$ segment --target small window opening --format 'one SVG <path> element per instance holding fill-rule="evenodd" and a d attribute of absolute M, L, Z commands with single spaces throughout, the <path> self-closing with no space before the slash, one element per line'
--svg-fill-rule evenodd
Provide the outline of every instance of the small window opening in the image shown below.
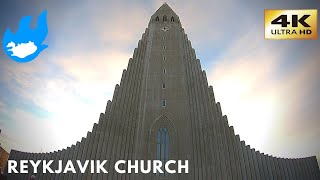
<path fill-rule="evenodd" d="M 167 57 L 163 56 L 163 60 L 166 60 L 166 58 Z"/>
<path fill-rule="evenodd" d="M 163 46 L 164 51 L 166 48 L 166 46 Z"/>
<path fill-rule="evenodd" d="M 163 90 L 164 89 L 166 88 L 166 84 L 164 82 L 162 85 Z"/>
<path fill-rule="evenodd" d="M 172 16 L 171 18 L 171 22 L 174 22 L 174 17 Z"/>
<path fill-rule="evenodd" d="M 167 16 L 165 16 L 167 15 L 163 16 L 163 21 L 167 21 Z"/>
<path fill-rule="evenodd" d="M 163 37 L 163 40 L 166 40 L 166 37 Z"/>
<path fill-rule="evenodd" d="M 166 100 L 162 100 L 162 107 L 166 107 Z"/>
<path fill-rule="evenodd" d="M 155 21 L 159 21 L 159 17 L 157 16 L 155 19 Z"/>
<path fill-rule="evenodd" d="M 166 69 L 163 69 L 163 73 L 165 74 L 166 73 Z"/>

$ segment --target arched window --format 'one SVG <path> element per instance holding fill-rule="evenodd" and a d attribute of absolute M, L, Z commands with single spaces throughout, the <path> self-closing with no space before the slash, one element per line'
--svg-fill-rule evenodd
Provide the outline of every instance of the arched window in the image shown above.
<path fill-rule="evenodd" d="M 165 16 L 167 15 L 163 16 L 163 21 L 167 21 L 167 16 Z"/>
<path fill-rule="evenodd" d="M 158 130 L 157 137 L 157 141 L 156 154 L 156 158 L 157 160 L 161 160 L 163 165 L 169 160 L 169 132 L 167 128 L 166 127 L 162 127 Z M 156 174 L 159 175 L 165 175 L 165 173 L 161 174 Z"/>
<path fill-rule="evenodd" d="M 155 21 L 159 21 L 159 17 L 157 16 L 155 19 Z"/>
<path fill-rule="evenodd" d="M 171 18 L 171 22 L 174 22 L 174 17 L 172 16 Z"/>

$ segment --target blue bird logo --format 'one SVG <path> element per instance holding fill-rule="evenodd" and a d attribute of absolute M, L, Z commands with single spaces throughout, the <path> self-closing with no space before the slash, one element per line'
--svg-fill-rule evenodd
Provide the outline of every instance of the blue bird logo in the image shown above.
<path fill-rule="evenodd" d="M 6 53 L 9 57 L 17 62 L 23 63 L 31 61 L 37 57 L 42 51 L 49 46 L 42 44 L 46 37 L 48 33 L 47 21 L 46 19 L 47 13 L 47 9 L 39 15 L 37 27 L 34 29 L 30 29 L 30 24 L 32 17 L 30 16 L 24 16 L 20 21 L 19 27 L 16 33 L 12 33 L 8 27 L 4 35 L 3 42 L 3 48 Z"/>

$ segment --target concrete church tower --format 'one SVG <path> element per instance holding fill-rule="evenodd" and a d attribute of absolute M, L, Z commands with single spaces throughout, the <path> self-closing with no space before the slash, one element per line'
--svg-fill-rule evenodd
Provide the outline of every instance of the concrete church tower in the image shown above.
<path fill-rule="evenodd" d="M 109 160 L 106 167 L 109 173 L 91 174 L 88 169 L 85 173 L 47 174 L 37 173 L 38 179 L 95 180 L 109 179 L 113 180 L 122 179 L 151 180 L 165 179 L 172 180 L 195 180 L 232 179 L 255 180 L 265 179 L 312 180 L 320 179 L 319 168 L 315 156 L 305 158 L 293 159 L 279 158 L 264 154 L 251 148 L 240 140 L 239 136 L 234 134 L 233 127 L 228 125 L 227 117 L 223 115 L 219 104 L 215 99 L 212 86 L 208 86 L 206 74 L 201 68 L 200 61 L 196 58 L 195 51 L 192 47 L 177 15 L 167 4 L 163 4 L 151 18 L 148 27 L 140 40 L 128 65 L 127 69 L 123 71 L 120 85 L 116 85 L 112 101 L 108 101 L 105 113 L 101 114 L 98 124 L 94 124 L 92 132 L 88 132 L 86 137 L 79 142 L 65 149 L 49 153 L 28 153 L 12 150 L 9 158 L 15 160 L 28 159 L 65 160 L 73 160 L 74 164 L 76 159 L 84 160 L 89 159 Z M 176 160 L 189 160 L 189 174 L 120 174 L 115 172 L 112 166 L 117 160 L 160 160 L 164 162 L 171 159 Z M 26 179 L 32 175 L 31 171 L 29 174 L 8 174 L 10 179 Z M 53 169 L 59 165 L 56 161 L 53 165 Z"/>

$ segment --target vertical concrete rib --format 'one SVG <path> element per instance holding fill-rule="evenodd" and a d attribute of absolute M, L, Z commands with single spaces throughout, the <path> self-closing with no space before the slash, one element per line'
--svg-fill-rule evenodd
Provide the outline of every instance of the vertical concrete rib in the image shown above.
<path fill-rule="evenodd" d="M 255 171 L 253 165 L 253 161 L 251 151 L 251 149 L 249 145 L 246 145 L 245 147 L 247 156 L 248 158 L 248 163 L 250 171 L 251 178 L 252 180 L 256 180 L 257 179 L 255 173 Z"/>
<path fill-rule="evenodd" d="M 136 88 L 134 88 L 134 93 L 135 99 L 133 107 L 133 113 L 130 120 L 131 124 L 129 125 L 130 127 L 130 136 L 127 151 L 127 159 L 134 159 L 136 153 L 134 152 L 136 136 L 137 136 L 137 132 L 138 116 L 139 111 L 138 110 L 140 103 L 140 99 L 142 86 L 142 82 L 144 70 L 144 63 L 146 59 L 145 57 L 148 34 L 149 34 L 149 29 L 147 28 L 142 36 L 142 46 L 139 55 L 136 59 L 138 68 L 137 68 L 135 73 L 136 83 Z M 133 179 L 134 177 L 129 175 L 127 179 Z"/>
<path fill-rule="evenodd" d="M 74 150 L 70 157 L 70 159 L 72 162 L 75 168 L 76 172 L 79 173 L 79 171 L 77 167 L 78 167 L 76 162 L 77 158 L 77 156 L 79 149 L 80 144 L 78 141 L 74 147 Z M 67 177 L 68 180 L 72 180 L 74 175 L 77 173 L 75 173 L 70 172 Z"/>
<path fill-rule="evenodd" d="M 228 123 L 227 116 L 223 116 L 223 120 L 225 124 L 225 129 L 224 127 L 225 133 L 226 142 L 225 140 L 228 150 L 228 155 L 230 159 L 230 166 L 229 166 L 231 173 L 232 179 L 234 179 L 238 177 L 237 173 L 236 175 L 235 167 L 235 163 L 233 147 L 232 147 L 233 145 L 231 141 L 231 138 L 230 131 Z"/>
<path fill-rule="evenodd" d="M 142 40 L 139 41 L 137 54 L 132 61 L 132 65 L 128 65 L 127 72 L 128 75 L 126 76 L 125 83 L 127 87 L 127 91 L 125 95 L 127 100 L 128 99 L 130 100 L 128 103 L 122 118 L 123 120 L 124 141 L 121 145 L 125 147 L 120 148 L 121 153 L 120 155 L 120 159 L 124 159 L 128 160 L 129 158 L 129 149 L 131 137 L 134 132 L 132 132 L 132 124 L 133 126 L 135 119 L 136 121 L 134 114 L 134 107 L 136 106 L 137 90 L 139 87 L 139 85 L 137 81 L 137 74 L 139 69 L 138 65 L 141 58 L 144 42 L 145 44 L 144 33 L 142 36 Z M 128 179 L 130 175 L 127 174 L 119 178 L 123 179 Z"/>
<path fill-rule="evenodd" d="M 126 76 L 126 72 L 122 74 L 121 83 L 123 84 L 120 84 L 119 89 L 119 99 L 117 100 L 116 109 L 112 112 L 114 113 L 113 116 L 115 122 L 114 126 L 115 125 L 112 131 L 113 133 L 112 144 L 111 153 L 112 157 L 110 163 L 114 165 L 117 160 L 118 156 L 118 145 L 121 144 L 122 139 L 121 136 L 121 132 L 122 126 L 120 116 L 121 118 L 121 112 L 123 109 L 125 96 L 124 96 L 126 88 L 125 90 L 123 83 L 123 82 L 125 78 L 124 77 Z M 118 174 L 114 171 L 111 171 L 109 174 L 111 178 L 111 179 L 115 179 L 117 175 Z"/>
<path fill-rule="evenodd" d="M 189 118 L 190 116 L 190 127 L 195 130 L 191 132 L 192 134 L 192 145 L 194 148 L 193 147 L 192 157 L 193 161 L 190 162 L 193 164 L 190 164 L 191 172 L 193 172 L 193 179 L 197 179 L 198 175 L 197 169 L 196 169 L 198 165 L 197 148 L 198 148 L 197 143 L 197 131 L 194 123 L 195 119 L 193 111 L 193 95 L 192 90 L 193 82 L 194 84 L 193 78 L 191 75 L 191 62 L 188 49 L 189 49 L 188 42 L 189 44 L 188 39 L 186 34 L 185 33 L 183 37 L 184 39 L 184 57 L 186 64 L 186 70 L 188 93 L 189 99 L 190 113 Z"/>
<path fill-rule="evenodd" d="M 83 165 L 87 159 L 86 154 L 88 149 L 91 133 L 92 132 L 87 132 L 86 139 L 85 137 L 84 142 L 81 143 L 84 143 L 83 146 L 80 160 Z M 77 173 L 77 178 L 75 179 L 83 179 L 83 174 L 81 173 Z"/>
<path fill-rule="evenodd" d="M 290 160 L 289 162 L 288 158 L 284 158 L 284 163 L 287 170 L 288 179 L 293 179 L 292 175 L 292 171 L 290 165 Z"/>
<path fill-rule="evenodd" d="M 277 157 L 271 156 L 274 170 L 273 173 L 274 171 L 275 177 L 276 179 L 280 179 L 281 178 L 279 172 L 279 167 L 277 161 Z"/>
<path fill-rule="evenodd" d="M 271 174 L 271 170 L 270 172 L 269 166 L 267 160 L 268 162 L 267 156 L 263 153 L 262 152 L 261 156 L 264 168 L 265 176 L 264 174 L 264 179 L 268 179 L 271 175 L 272 178 Z"/>
<path fill-rule="evenodd" d="M 205 167 L 205 149 L 204 136 L 202 126 L 202 118 L 200 114 L 201 109 L 200 100 L 198 97 L 199 89 L 198 78 L 197 71 L 198 69 L 196 57 L 194 56 L 192 46 L 190 41 L 188 41 L 188 47 L 190 60 L 191 66 L 191 72 L 194 79 L 194 86 L 192 96 L 193 94 L 194 101 L 193 106 L 194 104 L 193 114 L 194 112 L 195 128 L 196 126 L 198 136 L 197 141 L 199 148 L 197 152 L 198 160 L 197 171 L 199 180 L 200 179 L 205 179 L 204 177 L 205 171 L 204 173 L 203 167 Z"/>
<path fill-rule="evenodd" d="M 314 169 L 312 162 L 312 157 L 308 157 L 304 159 L 306 160 L 305 161 L 307 170 L 308 178 L 312 180 L 315 179 L 315 180 L 317 179 L 313 169 Z M 316 170 L 318 169 L 320 168 L 316 168 Z M 318 178 L 319 180 L 320 178 L 320 177 Z"/>
<path fill-rule="evenodd" d="M 259 180 L 261 179 L 260 174 L 259 168 L 258 165 L 258 161 L 256 156 L 256 152 L 254 148 L 250 150 L 252 151 L 251 152 L 253 160 L 254 170 L 256 175 L 256 179 Z"/>
<path fill-rule="evenodd" d="M 207 171 L 206 170 L 208 157 L 207 150 L 207 137 L 205 120 L 206 120 L 205 114 L 203 106 L 203 95 L 204 97 L 202 90 L 201 81 L 200 76 L 201 78 L 201 67 L 199 59 L 196 59 L 196 55 L 195 54 L 194 49 L 192 49 L 192 59 L 194 59 L 194 70 L 196 81 L 195 79 L 196 85 L 196 92 L 198 92 L 196 95 L 196 99 L 197 111 L 196 111 L 198 123 L 199 123 L 199 129 L 201 140 L 200 138 L 201 152 L 200 156 L 201 158 L 201 163 L 200 167 L 201 171 L 199 178 L 204 179 L 208 179 Z M 191 44 L 190 42 L 190 45 L 192 48 Z"/>
<path fill-rule="evenodd" d="M 85 153 L 86 160 L 91 160 L 91 154 L 94 141 L 94 140 L 96 136 L 97 130 L 97 123 L 94 123 L 94 124 L 93 128 L 89 137 L 87 137 L 88 141 L 88 144 L 86 154 Z M 89 170 L 88 168 L 85 173 L 84 173 L 82 177 L 84 178 L 82 179 L 87 179 L 88 174 L 92 173 L 91 172 L 90 168 Z"/>
<path fill-rule="evenodd" d="M 231 139 L 234 155 L 234 164 L 235 170 L 237 177 L 234 179 L 240 178 L 238 177 L 242 177 L 241 168 L 240 156 L 239 151 L 237 144 L 238 139 L 237 139 L 234 131 L 234 127 L 232 126 L 230 126 L 230 131 L 229 129 L 230 133 Z"/>
<path fill-rule="evenodd" d="M 117 140 L 117 144 L 115 144 L 114 153 L 115 160 L 119 159 L 123 159 L 123 157 L 121 157 L 121 151 L 122 153 L 126 142 L 125 141 L 126 133 L 128 132 L 126 128 L 127 128 L 126 120 L 124 116 L 128 113 L 127 111 L 129 107 L 130 101 L 132 99 L 128 99 L 127 96 L 130 92 L 129 93 L 128 81 L 130 81 L 132 77 L 131 75 L 130 78 L 126 70 L 123 70 L 123 73 L 120 85 L 121 90 L 122 89 L 120 97 L 120 103 L 118 108 L 119 110 L 121 109 L 122 110 L 117 113 L 116 121 L 118 122 L 118 127 L 117 136 L 115 136 L 119 139 Z M 122 178 L 118 176 L 121 174 L 115 173 L 114 174 L 112 179 L 119 179 Z M 132 59 L 131 64 L 129 63 L 128 67 L 131 69 L 132 64 L 134 63 Z M 140 40 L 139 42 L 138 49 L 141 45 L 141 41 Z"/>
<path fill-rule="evenodd" d="M 96 157 L 97 149 L 99 140 L 102 132 L 101 131 L 102 123 L 104 118 L 104 114 L 102 113 L 100 113 L 98 124 L 96 125 L 96 129 L 93 129 L 94 133 L 94 137 L 93 137 L 91 145 L 92 147 L 90 148 L 93 148 L 89 150 L 88 159 L 91 160 L 97 160 Z M 92 179 L 93 174 L 96 174 L 94 173 L 88 172 L 86 176 L 86 179 L 88 180 Z"/>
<path fill-rule="evenodd" d="M 235 134 L 233 126 L 231 126 L 230 129 L 230 134 L 233 148 L 234 156 L 234 161 L 235 159 L 234 165 L 237 176 L 236 179 L 240 177 L 242 177 L 241 163 L 240 160 L 241 162 L 240 154 L 239 150 L 238 145 L 239 140 L 237 138 Z"/>
<path fill-rule="evenodd" d="M 274 173 L 272 160 L 270 156 L 268 155 L 266 155 L 266 158 L 267 162 L 266 160 L 267 163 L 269 175 L 268 175 L 270 179 L 274 180 L 275 178 L 275 174 Z"/>
<path fill-rule="evenodd" d="M 69 151 L 70 151 L 68 155 L 67 161 L 66 162 L 70 160 L 73 164 L 76 171 L 77 172 L 76 166 L 77 167 L 76 161 L 73 160 L 76 158 L 76 155 L 78 147 L 79 142 L 77 142 L 76 145 L 72 145 Z M 72 172 L 67 172 L 69 173 L 65 174 L 65 179 L 69 180 L 71 179 L 73 174 L 75 173 Z"/>
<path fill-rule="evenodd" d="M 195 122 L 197 122 L 197 116 L 195 111 L 196 107 L 196 104 L 195 99 L 196 101 L 194 90 L 195 92 L 195 88 L 191 88 L 191 106 L 192 104 L 191 111 L 191 116 L 192 120 L 194 127 L 193 125 L 195 132 L 195 143 L 197 148 L 195 150 L 195 157 L 196 155 L 194 169 L 195 174 L 195 178 L 196 180 L 200 178 L 201 174 L 201 172 L 199 169 L 202 163 L 200 153 L 201 155 L 201 150 L 202 148 L 199 141 L 200 137 L 199 128 L 199 124 Z M 192 85 L 190 86 L 195 86 L 194 71 L 194 67 L 193 63 L 194 61 L 192 58 L 191 51 L 191 47 L 190 42 L 188 39 L 187 48 L 187 53 L 190 71 L 191 83 Z"/>
<path fill-rule="evenodd" d="M 209 103 L 212 116 L 211 119 L 212 123 L 210 129 L 212 129 L 212 134 L 213 140 L 212 145 L 213 143 L 213 155 L 215 160 L 214 160 L 213 164 L 214 164 L 213 168 L 214 168 L 217 170 L 212 173 L 216 176 L 213 178 L 217 179 L 221 179 L 222 178 L 221 171 L 221 167 L 222 161 L 220 160 L 219 139 L 218 141 L 219 135 L 219 134 L 215 129 L 215 127 L 217 127 L 216 115 L 215 110 L 215 99 L 214 95 L 213 88 L 212 86 L 209 86 L 209 95 L 210 101 Z M 238 143 L 240 144 L 240 140 Z"/>
<path fill-rule="evenodd" d="M 205 168 L 207 172 L 207 179 L 214 179 L 214 174 L 216 170 L 216 169 L 213 162 L 215 161 L 214 157 L 213 144 L 212 145 L 213 140 L 213 136 L 212 131 L 214 130 L 210 128 L 212 123 L 212 118 L 210 108 L 209 98 L 208 85 L 207 79 L 205 71 L 202 71 L 200 75 L 201 82 L 202 88 L 203 93 L 202 94 L 203 102 L 204 100 L 203 106 L 205 114 L 205 124 L 204 129 L 205 127 L 207 141 L 206 142 L 206 146 L 207 152 L 206 150 L 207 158 L 207 164 L 205 167 Z"/>
<path fill-rule="evenodd" d="M 63 167 L 66 167 L 67 162 L 70 158 L 69 157 L 72 150 L 71 151 L 72 147 L 73 146 L 69 147 L 66 149 L 66 150 L 63 162 Z M 67 173 L 62 172 L 61 180 L 62 179 L 66 179 L 67 175 Z M 64 168 L 63 169 L 64 171 Z"/>
<path fill-rule="evenodd" d="M 76 162 L 78 160 L 83 163 L 82 158 L 82 156 L 84 148 L 86 138 L 82 137 L 81 142 L 80 140 L 78 151 L 75 157 Z M 78 178 L 78 174 L 82 174 L 81 173 L 79 168 L 76 168 L 77 172 L 75 175 L 74 173 L 70 179 L 75 180 L 79 179 Z"/>
<path fill-rule="evenodd" d="M 233 161 L 232 163 L 231 161 L 230 154 L 228 145 L 226 140 L 226 127 L 228 127 L 228 122 L 224 120 L 223 115 L 221 110 L 221 106 L 219 102 L 217 104 L 218 118 L 219 123 L 220 121 L 220 127 L 222 132 L 222 136 L 221 138 L 223 146 L 223 156 L 225 157 L 226 171 L 226 179 L 232 179 L 232 169 L 231 169 Z"/>
<path fill-rule="evenodd" d="M 283 171 L 281 165 L 281 164 L 278 157 L 276 157 L 274 158 L 276 166 L 277 177 L 280 179 L 283 177 L 282 173 Z"/>
<path fill-rule="evenodd" d="M 254 151 L 256 157 L 257 163 L 257 167 L 259 171 L 259 175 L 260 179 L 264 179 L 265 175 L 263 163 L 261 157 L 262 156 L 259 151 Z"/>
<path fill-rule="evenodd" d="M 229 164 L 228 162 L 229 168 L 228 168 L 230 172 L 230 179 L 234 179 L 236 174 L 235 175 L 234 168 L 234 162 L 233 153 L 230 141 L 230 133 L 228 132 L 229 130 L 229 125 L 227 120 L 227 116 L 224 115 L 222 118 L 223 122 L 224 135 L 226 148 L 228 159 L 229 157 Z"/>
<path fill-rule="evenodd" d="M 254 180 L 253 177 L 252 173 L 252 169 L 250 167 L 250 159 L 248 153 L 247 146 L 246 146 L 244 141 L 241 141 L 241 146 L 244 157 L 245 168 L 247 177 L 248 180 Z"/>
<path fill-rule="evenodd" d="M 316 157 L 312 156 L 313 157 L 309 157 L 308 160 L 309 167 L 310 171 L 309 169 L 311 175 L 311 179 L 315 180 L 319 180 L 320 178 L 319 169 L 318 164 L 316 160 Z M 315 159 L 315 163 L 313 162 Z"/>
<path fill-rule="evenodd" d="M 102 161 L 108 159 L 105 159 L 105 156 L 103 146 L 105 142 L 106 140 L 107 142 L 106 136 L 107 130 L 108 132 L 107 125 L 107 124 L 109 120 L 108 118 L 109 118 L 108 112 L 110 108 L 110 101 L 107 102 L 105 113 L 103 117 L 101 125 L 99 122 L 99 126 L 101 126 L 101 132 L 97 148 L 97 153 L 96 151 L 95 159 Z M 98 175 L 99 176 L 96 172 L 94 175 L 93 173 L 92 179 L 97 179 Z"/>
<path fill-rule="evenodd" d="M 53 171 L 58 170 L 58 165 L 59 161 L 61 158 L 61 150 L 59 150 L 56 152 L 56 156 L 55 161 L 53 168 Z M 58 176 L 55 172 L 54 174 L 53 172 L 52 176 L 51 180 L 52 179 L 56 180 L 58 177 Z"/>
<path fill-rule="evenodd" d="M 190 102 L 191 106 L 190 113 L 190 118 L 194 128 L 195 137 L 194 142 L 194 167 L 193 166 L 194 172 L 194 179 L 197 180 L 198 180 L 201 173 L 199 172 L 199 168 L 201 165 L 201 159 L 200 155 L 201 151 L 201 146 L 199 141 L 200 137 L 199 130 L 199 125 L 200 124 L 196 123 L 197 117 L 195 112 L 196 106 L 194 88 L 195 84 L 194 75 L 194 70 L 192 62 L 193 62 L 190 50 L 190 42 L 189 39 L 187 43 L 186 50 L 187 59 L 189 66 L 190 82 L 191 86 L 189 90 L 190 90 Z"/>
<path fill-rule="evenodd" d="M 305 178 L 306 180 L 307 176 L 306 167 L 303 161 L 303 158 L 299 158 L 298 163 L 300 167 L 301 170 L 301 174 L 304 180 Z"/>
<path fill-rule="evenodd" d="M 112 104 L 110 100 L 107 103 L 105 111 L 105 116 L 103 129 L 104 129 L 103 137 L 101 141 L 102 141 L 101 143 L 100 154 L 99 159 L 102 160 L 107 160 L 107 164 L 109 163 L 109 159 L 107 159 L 106 149 L 107 149 L 108 144 L 110 137 L 109 139 L 110 125 L 111 121 L 110 120 L 110 113 Z M 94 178 L 92 179 L 101 179 L 103 178 L 103 174 L 101 172 L 100 174 L 96 174 Z M 109 172 L 109 171 L 107 168 L 106 170 Z M 100 146 L 100 143 L 99 144 Z M 106 168 L 106 165 L 105 166 Z"/>
<path fill-rule="evenodd" d="M 239 154 L 239 158 L 241 173 L 242 180 L 246 180 L 249 179 L 249 178 L 246 171 L 245 158 L 241 142 L 239 135 L 236 135 L 237 151 Z"/>
<path fill-rule="evenodd" d="M 295 180 L 298 180 L 298 174 L 294 161 L 294 159 L 289 159 L 291 168 L 292 168 L 293 176 Z"/>
<path fill-rule="evenodd" d="M 312 157 L 307 157 L 304 159 L 306 166 L 307 172 L 309 179 L 315 179 L 317 178 L 313 177 L 312 170 L 312 163 L 310 163 L 310 161 Z M 320 175 L 319 178 L 317 179 L 320 179 Z M 319 169 L 318 167 L 317 169 Z"/>
<path fill-rule="evenodd" d="M 222 120 L 222 113 L 220 108 L 220 104 L 219 102 L 215 104 L 215 114 L 216 128 L 218 135 L 217 141 L 218 139 L 219 154 L 221 162 L 221 175 L 223 179 L 228 173 L 227 169 L 229 166 L 228 157 L 226 151 L 225 142 L 224 144 L 225 138 L 223 128 L 224 124 Z"/>
<path fill-rule="evenodd" d="M 136 114 L 137 116 L 136 110 L 137 104 L 138 106 L 137 100 L 139 96 L 138 95 L 140 94 L 138 90 L 142 87 L 139 80 L 137 79 L 139 78 L 138 74 L 142 72 L 143 72 L 140 68 L 144 67 L 139 65 L 142 60 L 142 55 L 144 51 L 145 47 L 146 40 L 145 37 L 145 32 L 142 36 L 141 42 L 141 46 L 140 48 L 138 44 L 138 54 L 133 61 L 133 66 L 131 67 L 128 66 L 128 72 L 129 76 L 133 76 L 133 80 L 128 82 L 130 83 L 129 93 L 130 91 L 129 98 L 132 99 L 129 110 L 129 113 L 126 115 L 128 132 L 126 133 L 126 137 L 127 141 L 125 143 L 125 147 L 123 153 L 124 159 L 131 159 L 129 158 L 133 155 L 129 153 L 132 151 L 133 147 L 132 145 L 133 143 L 135 131 L 134 126 L 136 122 Z M 127 175 L 123 178 L 125 179 L 129 179 L 131 175 Z"/>
<path fill-rule="evenodd" d="M 316 156 L 312 156 L 311 159 L 311 163 L 313 175 L 315 179 L 319 180 L 320 178 L 320 172 L 319 167 L 318 165 Z"/>
<path fill-rule="evenodd" d="M 298 160 L 296 157 L 293 161 L 293 164 L 295 168 L 297 176 L 297 180 L 298 178 L 299 180 L 303 178 L 301 172 L 301 167 L 299 165 Z"/>
<path fill-rule="evenodd" d="M 308 176 L 309 179 L 312 179 L 312 176 L 310 164 L 308 160 L 311 158 L 309 157 L 305 158 L 304 159 L 304 163 L 305 161 Z"/>
<path fill-rule="evenodd" d="M 288 173 L 288 169 L 287 171 L 286 165 L 284 161 L 284 158 L 279 158 L 280 163 L 283 171 L 282 176 L 283 174 L 283 178 L 288 178 L 289 174 Z"/>
<path fill-rule="evenodd" d="M 282 167 L 284 171 L 284 178 L 287 178 L 288 179 L 290 175 L 289 174 L 288 168 L 286 163 L 286 159 L 282 158 L 280 158 L 280 160 Z"/>
<path fill-rule="evenodd" d="M 112 165 L 114 161 L 113 153 L 112 150 L 114 145 L 115 139 L 115 127 L 116 127 L 118 122 L 115 121 L 114 115 L 118 106 L 120 95 L 120 89 L 118 83 L 115 88 L 115 92 L 112 103 L 110 114 L 110 126 L 108 140 L 107 150 L 106 155 L 106 159 L 110 160 L 109 161 L 109 162 L 106 167 L 107 167 L 109 174 L 102 174 L 104 179 L 107 177 L 111 177 L 112 174 L 114 170 L 112 169 Z"/>

